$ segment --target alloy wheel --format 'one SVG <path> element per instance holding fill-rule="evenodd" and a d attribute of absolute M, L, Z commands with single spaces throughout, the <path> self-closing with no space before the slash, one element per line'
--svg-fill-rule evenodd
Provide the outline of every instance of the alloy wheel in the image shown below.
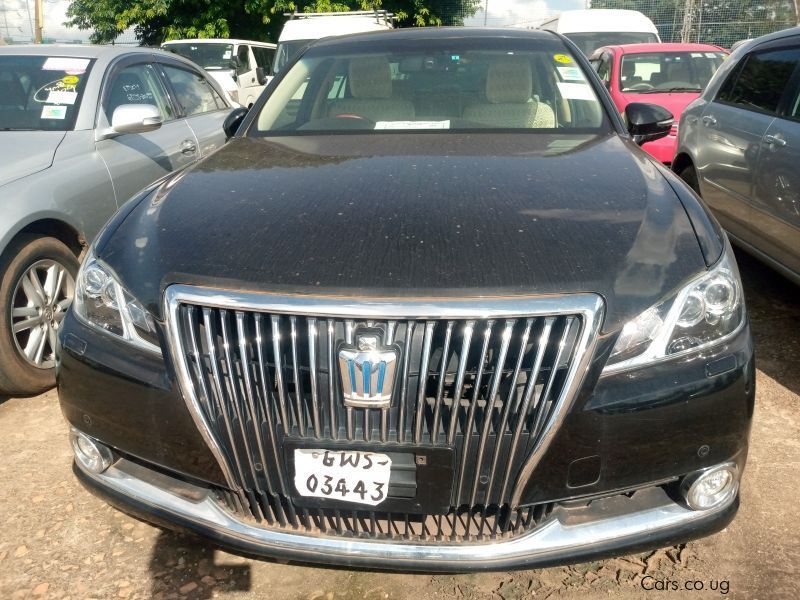
<path fill-rule="evenodd" d="M 64 266 L 53 260 L 40 260 L 29 267 L 22 275 L 17 283 L 13 294 L 10 314 L 12 335 L 18 352 L 30 364 L 41 369 L 52 369 L 55 364 L 55 354 L 58 330 L 74 295 L 74 278 Z"/>

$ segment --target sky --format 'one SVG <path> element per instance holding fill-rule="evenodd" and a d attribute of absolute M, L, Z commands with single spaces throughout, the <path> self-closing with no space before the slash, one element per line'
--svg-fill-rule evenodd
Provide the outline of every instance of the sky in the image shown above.
<path fill-rule="evenodd" d="M 535 25 L 549 15 L 563 10 L 584 8 L 586 0 L 483 0 L 484 6 L 474 17 L 466 20 L 465 25 L 480 26 L 485 23 L 490 26 L 502 26 L 515 25 L 523 27 L 527 25 Z M 34 0 L 0 0 L 0 38 L 11 37 L 15 40 L 22 41 L 32 40 L 32 23 L 34 16 Z M 69 0 L 44 0 L 45 23 L 44 38 L 53 38 L 61 42 L 78 40 L 87 41 L 90 32 L 63 27 Z M 488 1 L 488 16 L 484 9 Z"/>
<path fill-rule="evenodd" d="M 484 0 L 483 8 L 477 12 L 473 18 L 465 20 L 465 25 L 472 26 L 481 26 L 485 23 L 489 26 L 517 26 L 524 27 L 529 25 L 534 26 L 549 16 L 563 10 L 580 9 L 587 7 L 585 0 Z M 488 1 L 488 16 L 485 9 Z"/>

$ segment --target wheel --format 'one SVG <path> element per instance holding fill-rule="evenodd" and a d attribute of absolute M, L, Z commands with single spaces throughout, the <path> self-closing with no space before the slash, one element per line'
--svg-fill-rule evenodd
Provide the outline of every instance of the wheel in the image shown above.
<path fill-rule="evenodd" d="M 700 192 L 698 179 L 697 174 L 695 168 L 691 165 L 690 165 L 683 168 L 677 175 L 688 185 L 693 189 L 698 196 L 701 196 Z"/>
<path fill-rule="evenodd" d="M 0 262 L 0 357 L 0 395 L 31 395 L 41 393 L 55 385 L 55 350 L 58 330 L 74 295 L 74 286 L 79 264 L 77 258 L 65 244 L 52 237 L 25 235 L 18 238 L 6 249 L 5 257 Z"/>

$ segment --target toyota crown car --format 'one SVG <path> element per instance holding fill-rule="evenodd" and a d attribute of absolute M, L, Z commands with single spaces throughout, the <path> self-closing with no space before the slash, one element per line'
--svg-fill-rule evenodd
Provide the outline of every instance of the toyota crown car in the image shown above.
<path fill-rule="evenodd" d="M 673 120 L 660 106 L 629 104 L 627 131 L 587 60 L 571 42 L 552 32 L 423 28 L 331 38 L 314 43 L 275 79 L 252 109 L 232 111 L 225 128 L 233 137 L 219 152 L 139 193 L 109 222 L 87 255 L 76 282 L 76 298 L 60 333 L 58 384 L 62 409 L 71 426 L 76 475 L 89 489 L 121 508 L 150 521 L 195 532 L 239 552 L 299 561 L 412 570 L 499 569 L 564 562 L 682 542 L 723 528 L 736 513 L 754 400 L 753 349 L 737 267 L 725 236 L 688 187 L 636 145 L 667 133 Z"/>
<path fill-rule="evenodd" d="M 57 333 L 72 298 L 79 259 L 101 227 L 122 204 L 142 188 L 175 169 L 186 166 L 223 145 L 226 139 L 221 127 L 231 108 L 214 82 L 206 78 L 197 66 L 179 57 L 153 49 L 106 46 L 10 46 L 0 48 L 0 395 L 32 395 L 54 386 Z"/>

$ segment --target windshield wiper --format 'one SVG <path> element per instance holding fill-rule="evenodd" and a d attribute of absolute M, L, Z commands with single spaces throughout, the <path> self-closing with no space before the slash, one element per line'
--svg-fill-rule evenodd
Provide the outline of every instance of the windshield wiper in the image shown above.
<path fill-rule="evenodd" d="M 662 88 L 642 91 L 641 93 L 649 94 L 656 93 L 688 92 L 700 92 L 702 91 L 700 87 L 678 87 Z"/>

